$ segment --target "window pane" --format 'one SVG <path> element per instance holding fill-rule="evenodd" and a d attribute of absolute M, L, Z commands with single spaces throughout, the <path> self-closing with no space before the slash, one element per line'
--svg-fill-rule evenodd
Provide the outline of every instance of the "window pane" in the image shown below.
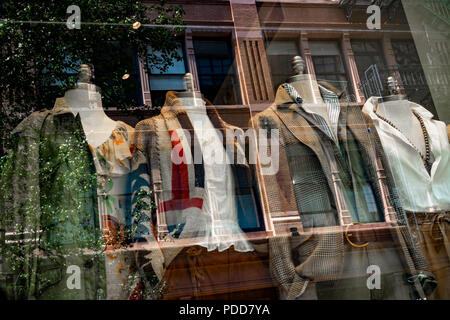
<path fill-rule="evenodd" d="M 269 64 L 271 72 L 272 81 L 275 92 L 279 85 L 286 81 L 286 79 L 293 75 L 292 65 L 291 62 L 293 57 L 300 54 L 295 40 L 271 40 L 266 43 L 266 50 Z"/>
<path fill-rule="evenodd" d="M 295 40 L 273 40 L 269 42 L 268 43 L 266 49 L 267 54 L 270 55 L 290 55 L 292 56 L 299 55 L 299 52 Z"/>
<path fill-rule="evenodd" d="M 198 70 L 200 74 L 210 74 L 213 72 L 212 69 L 211 62 L 209 59 L 205 58 L 205 59 L 200 58 L 196 61 L 198 61 Z"/>
<path fill-rule="evenodd" d="M 358 40 L 352 40 L 351 42 L 360 79 L 362 83 L 362 86 L 367 86 L 368 84 L 366 77 L 366 71 L 371 65 L 376 65 L 381 77 L 386 78 L 387 74 L 388 74 L 381 46 L 378 40 Z"/>
<path fill-rule="evenodd" d="M 414 41 L 412 40 L 405 40 L 392 40 L 392 46 L 398 66 L 403 89 L 409 100 L 413 101 L 425 107 L 436 115 L 435 107 L 431 97 L 430 89 L 427 82 Z"/>
<path fill-rule="evenodd" d="M 184 84 L 183 75 L 150 75 L 149 80 L 150 78 L 150 86 L 152 90 L 183 90 L 185 89 Z"/>
<path fill-rule="evenodd" d="M 336 55 L 340 56 L 341 54 L 339 46 L 337 42 L 338 41 L 325 41 L 311 40 L 313 41 L 309 41 L 309 45 L 311 53 L 311 55 L 316 56 L 327 56 Z"/>
<path fill-rule="evenodd" d="M 194 43 L 194 49 L 196 54 L 207 55 L 220 56 L 225 57 L 229 57 L 229 49 L 227 43 L 227 41 L 217 40 L 211 40 L 207 39 L 209 40 L 195 40 Z"/>
<path fill-rule="evenodd" d="M 224 104 L 236 104 L 238 100 L 237 97 L 237 83 L 235 80 L 235 72 L 232 62 L 231 47 L 228 39 L 219 40 L 203 39 L 194 39 L 194 47 L 199 78 L 200 88 L 201 92 L 208 100 L 217 105 Z"/>
<path fill-rule="evenodd" d="M 178 60 L 174 59 L 172 61 L 173 65 L 168 67 L 166 71 L 163 72 L 156 67 L 152 66 L 149 66 L 150 73 L 153 74 L 185 74 L 186 72 L 185 63 L 184 63 L 182 46 L 181 43 L 178 45 L 177 52 L 178 56 L 182 59 L 178 61 Z M 149 45 L 148 50 L 148 52 L 151 53 L 155 54 L 158 58 L 162 58 L 162 53 L 158 51 L 153 51 L 153 50 Z"/>

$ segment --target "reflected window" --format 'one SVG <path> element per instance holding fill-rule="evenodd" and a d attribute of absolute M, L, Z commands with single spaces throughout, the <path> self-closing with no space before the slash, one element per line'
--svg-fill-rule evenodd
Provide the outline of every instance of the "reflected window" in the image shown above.
<path fill-rule="evenodd" d="M 363 40 L 355 39 L 351 41 L 352 49 L 354 53 L 355 60 L 357 67 L 359 75 L 361 81 L 365 81 L 365 71 L 372 65 L 376 65 L 381 74 L 382 78 L 387 78 L 383 75 L 386 73 L 386 65 L 381 46 L 378 40 Z"/>
<path fill-rule="evenodd" d="M 342 58 L 339 45 L 337 41 L 319 41 L 315 40 L 309 42 L 310 50 L 314 66 L 316 77 L 319 80 L 344 81 L 347 81 L 347 77 Z"/>
<path fill-rule="evenodd" d="M 414 41 L 409 39 L 393 39 L 391 42 L 397 64 L 398 69 L 401 79 L 401 85 L 405 94 L 406 94 L 409 100 L 417 103 L 423 106 L 433 113 L 437 119 L 437 114 L 425 74 L 423 70 L 417 50 Z"/>
<path fill-rule="evenodd" d="M 237 82 L 233 62 L 233 57 L 230 43 L 228 39 L 194 39 L 194 46 L 197 69 L 199 79 L 200 89 L 204 96 L 215 105 L 231 105 L 238 104 Z"/>
<path fill-rule="evenodd" d="M 140 86 L 137 62 L 135 53 L 129 45 L 125 43 L 112 42 L 97 46 L 94 50 L 93 59 L 94 83 L 101 89 L 102 97 L 102 104 L 105 109 L 112 108 L 125 109 L 139 105 L 139 98 Z M 122 78 L 125 74 L 129 75 L 126 79 Z"/>
<path fill-rule="evenodd" d="M 272 84 L 273 82 L 275 93 L 280 84 L 285 82 L 287 78 L 291 77 L 293 75 L 292 64 L 292 58 L 295 56 L 300 55 L 300 51 L 297 44 L 297 40 L 271 40 L 266 43 L 266 51 L 271 72 Z"/>
<path fill-rule="evenodd" d="M 339 95 L 339 101 L 354 101 L 354 96 L 352 95 L 343 61 L 339 44 L 337 41 L 310 40 L 309 43 L 310 50 L 316 77 L 318 83 L 335 92 Z"/>
<path fill-rule="evenodd" d="M 156 67 L 149 65 L 149 81 L 151 93 L 152 105 L 156 107 L 160 107 L 164 105 L 166 92 L 171 90 L 180 91 L 185 90 L 184 83 L 184 76 L 187 71 L 186 70 L 183 47 L 180 41 L 177 47 L 177 54 L 180 60 L 174 59 L 171 61 L 173 65 L 170 65 L 163 71 Z M 161 52 L 155 51 L 149 45 L 148 52 L 154 54 L 161 59 Z"/>

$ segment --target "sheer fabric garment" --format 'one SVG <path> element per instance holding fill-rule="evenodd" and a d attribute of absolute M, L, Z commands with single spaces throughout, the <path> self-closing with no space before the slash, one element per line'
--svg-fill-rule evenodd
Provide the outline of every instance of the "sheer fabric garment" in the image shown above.
<path fill-rule="evenodd" d="M 437 212 L 450 210 L 450 147 L 444 123 L 433 119 L 433 115 L 423 107 L 410 101 L 404 100 L 389 102 L 391 108 L 395 108 L 395 104 L 402 103 L 410 103 L 411 110 L 416 112 L 422 118 L 427 131 L 430 137 L 430 146 L 432 155 L 434 159 L 430 175 L 426 169 L 420 155 L 403 134 L 377 116 L 374 110 L 378 102 L 378 97 L 371 97 L 363 107 L 363 112 L 371 118 L 379 136 L 393 174 L 400 199 L 405 210 L 413 212 Z"/>

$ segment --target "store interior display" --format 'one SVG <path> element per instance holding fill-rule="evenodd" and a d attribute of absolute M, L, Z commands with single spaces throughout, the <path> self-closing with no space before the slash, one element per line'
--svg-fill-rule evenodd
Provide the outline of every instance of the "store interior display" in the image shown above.
<path fill-rule="evenodd" d="M 287 161 L 276 174 L 263 176 L 261 183 L 264 182 L 273 223 L 278 224 L 281 235 L 295 226 L 299 230 L 318 230 L 292 235 L 292 240 L 270 238 L 269 247 L 275 277 L 280 283 L 282 297 L 288 299 L 310 299 L 314 297 L 322 299 L 410 299 L 415 295 L 409 283 L 403 281 L 405 267 L 402 260 L 415 260 L 416 266 L 406 266 L 419 269 L 413 272 L 428 274 L 428 267 L 419 251 L 412 254 L 401 244 L 404 240 L 400 232 L 394 232 L 385 238 L 380 237 L 370 244 L 354 245 L 338 226 L 349 226 L 355 223 L 384 223 L 386 217 L 392 224 L 401 212 L 394 208 L 385 192 L 390 189 L 389 181 L 379 175 L 380 170 L 386 173 L 376 147 L 376 140 L 371 136 L 360 108 L 339 103 L 337 95 L 323 87 L 319 87 L 311 76 L 302 74 L 303 64 L 300 57 L 293 57 L 294 70 L 297 74 L 280 86 L 275 99 L 275 104 L 254 117 L 253 123 L 258 130 L 271 123 L 270 129 L 280 129 L 280 161 Z M 365 271 L 372 263 L 384 267 L 383 282 L 397 284 L 389 290 L 378 292 L 367 289 L 365 279 Z M 281 202 L 272 201 L 273 194 L 278 199 L 296 199 L 297 208 L 287 207 Z M 293 217 L 292 210 L 300 216 L 300 222 L 288 224 L 278 217 Z M 361 236 L 371 231 L 362 229 Z M 329 227 L 320 232 L 320 227 Z M 296 247 L 291 247 L 292 243 L 297 243 Z M 314 293 L 308 292 L 308 286 Z"/>
<path fill-rule="evenodd" d="M 240 145 L 235 141 L 231 143 L 226 138 L 226 130 L 237 129 L 223 121 L 215 108 L 205 100 L 200 92 L 193 90 L 191 74 L 185 74 L 186 91 L 178 92 L 169 91 L 166 96 L 166 101 L 160 115 L 140 122 L 136 125 L 137 147 L 146 153 L 151 170 L 153 187 L 157 196 L 157 229 L 166 268 L 162 281 L 167 287 L 167 292 L 163 293 L 163 299 L 179 298 L 183 295 L 200 299 L 211 294 L 212 288 L 218 291 L 224 291 L 231 296 L 242 285 L 268 276 L 267 269 L 258 259 L 253 247 L 239 225 L 237 205 L 240 195 L 247 195 L 251 177 L 250 168 L 247 163 L 237 163 L 232 159 L 227 159 L 231 147 L 238 159 L 244 155 Z M 167 249 L 163 248 L 165 242 L 180 243 Z"/>
<path fill-rule="evenodd" d="M 380 6 L 381 28 L 372 28 L 378 18 L 363 1 L 180 1 L 156 4 L 151 1 L 86 3 L 74 14 L 50 0 L 44 17 L 31 0 L 0 3 L 0 38 L 6 43 L 0 51 L 0 62 L 6 70 L 0 74 L 0 115 L 2 143 L 0 150 L 0 300 L 177 300 L 279 300 L 450 300 L 450 130 L 448 106 L 448 21 L 443 0 L 429 1 L 390 1 L 389 6 L 377 0 L 369 5 Z"/>

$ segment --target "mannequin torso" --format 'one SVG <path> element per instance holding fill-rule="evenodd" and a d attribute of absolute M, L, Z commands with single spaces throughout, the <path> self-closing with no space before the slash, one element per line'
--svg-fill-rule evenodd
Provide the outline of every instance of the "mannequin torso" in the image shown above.
<path fill-rule="evenodd" d="M 94 148 L 100 145 L 108 139 L 116 126 L 116 122 L 108 117 L 103 111 L 100 93 L 96 89 L 95 85 L 85 83 L 78 86 L 78 88 L 67 91 L 64 97 L 71 110 L 75 115 L 79 114 L 88 143 Z"/>
<path fill-rule="evenodd" d="M 319 90 L 318 83 L 311 75 L 307 74 L 300 74 L 302 75 L 297 75 L 288 79 L 286 82 L 292 86 L 303 99 L 303 103 L 302 105 L 306 110 L 311 111 L 319 115 L 324 118 L 326 122 L 331 126 L 328 113 L 327 106 L 323 100 Z"/>

